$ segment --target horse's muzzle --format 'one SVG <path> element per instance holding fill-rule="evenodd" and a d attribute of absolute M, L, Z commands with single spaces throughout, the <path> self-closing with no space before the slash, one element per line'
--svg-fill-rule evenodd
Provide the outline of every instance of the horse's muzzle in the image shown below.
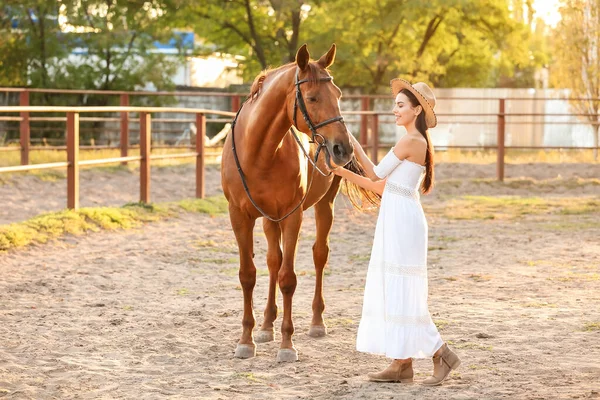
<path fill-rule="evenodd" d="M 328 151 L 331 156 L 331 160 L 338 166 L 343 166 L 347 164 L 351 159 L 353 154 L 353 150 L 352 146 L 341 141 L 330 143 L 329 142 Z"/>

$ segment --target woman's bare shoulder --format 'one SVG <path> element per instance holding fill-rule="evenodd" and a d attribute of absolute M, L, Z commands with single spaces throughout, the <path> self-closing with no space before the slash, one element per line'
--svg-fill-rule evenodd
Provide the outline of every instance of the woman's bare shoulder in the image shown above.
<path fill-rule="evenodd" d="M 400 159 L 408 159 L 412 161 L 419 162 L 421 161 L 421 155 L 424 154 L 427 148 L 427 142 L 425 138 L 407 134 L 400 138 L 394 147 L 394 152 L 398 157 Z"/>
<path fill-rule="evenodd" d="M 406 148 L 411 149 L 419 149 L 427 147 L 427 142 L 424 137 L 420 137 L 413 135 L 405 135 L 398 140 L 394 147 L 396 149 Z"/>

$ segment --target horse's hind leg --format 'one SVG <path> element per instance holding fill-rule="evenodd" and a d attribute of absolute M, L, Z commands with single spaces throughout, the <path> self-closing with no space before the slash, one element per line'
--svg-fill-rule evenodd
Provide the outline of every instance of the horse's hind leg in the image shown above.
<path fill-rule="evenodd" d="M 316 280 L 314 296 L 312 305 L 313 315 L 308 335 L 312 337 L 321 337 L 327 335 L 327 329 L 323 319 L 323 314 L 325 307 L 323 295 L 323 273 L 329 257 L 329 235 L 333 224 L 334 206 L 334 201 L 339 189 L 341 179 L 336 177 L 329 190 L 323 198 L 314 206 L 316 223 L 316 239 L 313 245 L 313 257 L 315 268 Z"/>
<path fill-rule="evenodd" d="M 231 224 L 237 240 L 240 259 L 239 279 L 243 290 L 244 304 L 243 318 L 242 322 L 243 328 L 242 335 L 238 343 L 235 353 L 235 357 L 240 358 L 250 358 L 256 356 L 256 345 L 253 339 L 253 329 L 255 325 L 255 321 L 252 302 L 254 288 L 256 280 L 256 269 L 253 260 L 253 228 L 255 224 L 255 220 L 248 217 L 247 214 L 235 207 L 231 206 L 229 208 Z"/>
<path fill-rule="evenodd" d="M 267 240 L 268 245 L 267 254 L 267 262 L 269 273 L 269 285 L 267 302 L 264 313 L 264 320 L 260 330 L 256 333 L 255 338 L 256 342 L 260 343 L 274 341 L 274 333 L 273 324 L 277 316 L 276 292 L 278 275 L 282 262 L 281 239 L 281 229 L 279 224 L 263 218 L 263 227 Z"/>

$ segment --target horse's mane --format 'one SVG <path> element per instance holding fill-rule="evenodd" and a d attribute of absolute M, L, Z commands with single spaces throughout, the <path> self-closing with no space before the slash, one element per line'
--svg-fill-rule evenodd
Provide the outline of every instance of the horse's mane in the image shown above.
<path fill-rule="evenodd" d="M 262 71 L 254 80 L 249 93 L 248 98 L 252 101 L 256 100 L 261 90 L 265 79 L 269 76 L 289 67 L 296 64 L 293 62 L 291 63 L 285 64 L 279 67 L 266 70 Z M 308 67 L 308 76 L 304 79 L 308 79 L 310 84 L 318 83 L 320 68 L 314 62 L 309 62 Z"/>

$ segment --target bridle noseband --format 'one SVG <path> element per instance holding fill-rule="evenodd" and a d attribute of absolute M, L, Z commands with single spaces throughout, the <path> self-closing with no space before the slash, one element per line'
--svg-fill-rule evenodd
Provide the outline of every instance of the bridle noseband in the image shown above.
<path fill-rule="evenodd" d="M 326 139 L 316 130 L 334 122 L 340 122 L 344 124 L 343 117 L 339 116 L 329 119 L 315 125 L 308 114 L 300 87 L 302 83 L 311 82 L 307 79 L 299 80 L 299 68 L 296 68 L 295 83 L 296 90 L 293 115 L 293 124 L 288 132 L 291 131 L 296 141 L 307 159 L 320 174 L 324 176 L 330 176 L 332 172 L 325 173 L 319 169 L 317 165 L 318 157 L 322 148 L 326 148 Z M 314 170 L 306 190 L 306 192 L 298 205 L 283 217 L 275 219 L 267 215 L 256 203 L 251 196 L 247 184 L 245 177 L 238 158 L 235 144 L 234 129 L 239 115 L 247 99 L 240 107 L 236 114 L 231 126 L 232 146 L 232 150 L 239 174 L 245 191 L 249 199 L 254 206 L 264 217 L 273 222 L 280 222 L 292 214 L 303 204 L 307 197 L 314 178 Z M 317 144 L 314 162 L 311 158 L 302 144 L 296 132 L 298 128 L 297 119 L 297 110 L 299 109 L 304 119 L 312 134 L 311 143 Z M 328 76 L 318 78 L 317 82 L 325 82 L 332 81 L 334 77 Z"/>

